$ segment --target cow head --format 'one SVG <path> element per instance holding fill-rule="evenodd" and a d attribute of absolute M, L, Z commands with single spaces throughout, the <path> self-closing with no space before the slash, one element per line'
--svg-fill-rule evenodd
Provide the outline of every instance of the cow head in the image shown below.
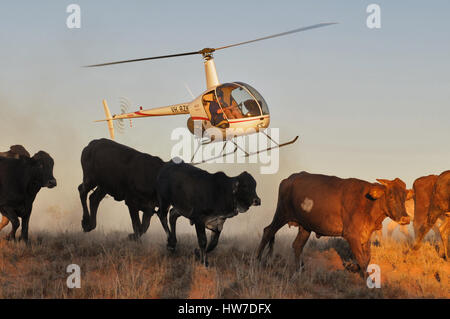
<path fill-rule="evenodd" d="M 376 179 L 381 185 L 374 184 L 368 192 L 367 197 L 372 200 L 383 200 L 380 204 L 383 209 L 388 217 L 400 224 L 405 225 L 410 223 L 410 218 L 406 211 L 405 205 L 405 201 L 407 196 L 406 186 L 404 182 L 397 178 L 393 181 L 382 179 Z"/>
<path fill-rule="evenodd" d="M 36 166 L 37 165 L 41 181 L 41 187 L 54 188 L 57 184 L 56 180 L 53 175 L 53 170 L 54 162 L 50 155 L 44 151 L 40 151 L 34 155 L 32 158 Z"/>
<path fill-rule="evenodd" d="M 256 181 L 249 173 L 245 171 L 238 176 L 235 185 L 233 192 L 235 193 L 236 197 L 237 210 L 241 213 L 246 212 L 252 205 L 257 206 L 261 205 L 261 200 L 256 193 Z"/>

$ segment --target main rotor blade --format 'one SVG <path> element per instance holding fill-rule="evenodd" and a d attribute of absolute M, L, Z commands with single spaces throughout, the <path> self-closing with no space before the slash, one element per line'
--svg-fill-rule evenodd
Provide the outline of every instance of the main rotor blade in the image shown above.
<path fill-rule="evenodd" d="M 133 62 L 144 61 L 148 60 L 159 59 L 175 57 L 191 55 L 197 54 L 201 54 L 201 52 L 197 51 L 191 51 L 193 52 L 189 52 L 177 54 L 168 55 L 151 57 L 135 59 L 118 61 L 105 63 L 90 65 L 84 66 L 87 67 L 97 67 L 110 65 L 126 63 Z"/>
<path fill-rule="evenodd" d="M 330 23 L 322 23 L 304 27 L 285 32 L 272 35 L 248 41 L 238 43 L 216 48 L 205 48 L 199 51 L 195 51 L 170 55 L 158 56 L 126 60 L 110 62 L 84 66 L 87 67 L 96 67 L 112 65 L 126 63 L 143 61 L 150 60 L 168 58 L 199 54 L 205 56 L 214 52 L 214 51 L 246 44 L 273 38 L 295 33 L 330 25 L 337 24 L 338 23 L 334 22 Z"/>
<path fill-rule="evenodd" d="M 252 40 L 238 43 L 221 47 L 215 48 L 216 51 L 219 50 L 227 48 L 233 47 L 250 43 L 264 40 L 282 36 L 298 32 L 300 32 L 308 30 L 326 26 L 330 25 L 337 24 L 337 22 L 334 22 L 330 23 L 322 23 L 304 27 L 292 30 L 285 32 L 272 35 Z"/>

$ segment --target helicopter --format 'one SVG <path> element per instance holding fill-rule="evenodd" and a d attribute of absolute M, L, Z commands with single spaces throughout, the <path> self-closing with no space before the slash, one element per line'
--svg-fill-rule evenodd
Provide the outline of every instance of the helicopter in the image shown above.
<path fill-rule="evenodd" d="M 219 155 L 194 164 L 200 164 L 220 157 L 224 157 L 236 152 L 238 148 L 242 150 L 246 157 L 292 144 L 297 141 L 298 136 L 284 143 L 278 143 L 263 131 L 270 126 L 270 113 L 267 103 L 259 92 L 248 84 L 236 81 L 220 84 L 213 56 L 216 51 L 304 31 L 336 24 L 336 22 L 328 22 L 308 26 L 251 40 L 215 48 L 206 48 L 196 51 L 111 62 L 89 65 L 84 67 L 100 67 L 126 63 L 178 57 L 192 55 L 199 55 L 203 57 L 206 80 L 206 90 L 191 101 L 167 106 L 145 109 L 141 105 L 137 111 L 119 114 L 111 115 L 107 102 L 103 99 L 103 107 L 106 118 L 94 122 L 107 122 L 110 137 L 114 140 L 115 136 L 113 121 L 129 119 L 131 125 L 131 120 L 137 118 L 189 114 L 187 125 L 190 132 L 197 138 L 201 140 L 191 158 L 192 163 L 200 146 L 218 141 L 224 142 L 222 151 Z M 235 140 L 238 136 L 251 135 L 249 134 L 262 133 L 275 145 L 252 153 L 248 152 L 240 147 Z M 234 144 L 234 151 L 225 153 L 224 151 L 228 142 Z M 212 130 L 214 134 L 207 134 Z M 221 136 L 217 137 L 217 131 Z"/>

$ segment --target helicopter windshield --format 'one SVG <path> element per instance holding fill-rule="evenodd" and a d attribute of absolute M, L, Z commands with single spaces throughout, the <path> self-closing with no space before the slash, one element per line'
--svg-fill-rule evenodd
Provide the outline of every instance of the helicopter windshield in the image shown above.
<path fill-rule="evenodd" d="M 264 101 L 260 95 L 252 88 L 243 83 L 237 82 L 235 83 L 228 83 L 221 85 L 216 88 L 216 95 L 224 114 L 227 119 L 236 119 L 246 117 L 252 117 L 259 116 L 262 114 L 269 114 L 267 109 L 267 113 L 261 108 L 259 99 Z M 252 90 L 257 93 L 257 97 L 253 94 Z"/>
<path fill-rule="evenodd" d="M 251 86 L 245 83 L 239 82 L 234 82 L 246 88 L 253 96 L 258 103 L 262 111 L 263 116 L 264 115 L 268 115 L 269 114 L 269 110 L 266 102 L 259 92 Z"/>

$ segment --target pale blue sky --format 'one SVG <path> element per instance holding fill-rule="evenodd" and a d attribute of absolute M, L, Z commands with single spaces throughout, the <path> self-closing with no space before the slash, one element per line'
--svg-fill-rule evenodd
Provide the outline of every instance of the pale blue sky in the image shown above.
<path fill-rule="evenodd" d="M 40 149 L 48 150 L 56 160 L 55 173 L 60 182 L 58 189 L 45 191 L 41 197 L 52 202 L 56 194 L 65 200 L 64 209 L 76 211 L 74 221 L 79 222 L 76 187 L 81 180 L 80 151 L 91 139 L 108 136 L 105 126 L 91 121 L 104 117 L 100 100 L 106 97 L 113 112 L 119 111 L 119 96 L 127 97 L 134 105 L 159 106 L 191 100 L 184 83 L 197 95 L 205 89 L 202 59 L 198 56 L 89 69 L 79 67 L 88 64 L 189 51 L 229 44 L 322 22 L 337 21 L 337 25 L 217 52 L 215 60 L 221 82 L 242 81 L 251 84 L 265 97 L 271 112 L 271 126 L 280 128 L 283 140 L 300 134 L 300 142 L 280 151 L 282 168 L 273 176 L 258 176 L 258 165 L 203 165 L 210 171 L 221 169 L 231 176 L 245 169 L 256 175 L 263 201 L 261 224 L 267 224 L 275 206 L 278 183 L 292 173 L 303 170 L 372 181 L 376 178 L 401 178 L 410 186 L 417 177 L 450 168 L 450 18 L 450 3 L 446 1 L 197 1 L 11 1 L 0 5 L 1 72 L 0 77 L 0 149 L 22 142 L 33 153 Z M 186 116 L 136 120 L 119 141 L 168 160 L 172 144 L 169 137 L 173 128 L 185 126 Z M 372 30 L 366 27 L 366 6 L 374 2 L 381 6 L 382 29 Z M 82 29 L 66 28 L 66 6 L 74 2 L 81 6 Z"/>

